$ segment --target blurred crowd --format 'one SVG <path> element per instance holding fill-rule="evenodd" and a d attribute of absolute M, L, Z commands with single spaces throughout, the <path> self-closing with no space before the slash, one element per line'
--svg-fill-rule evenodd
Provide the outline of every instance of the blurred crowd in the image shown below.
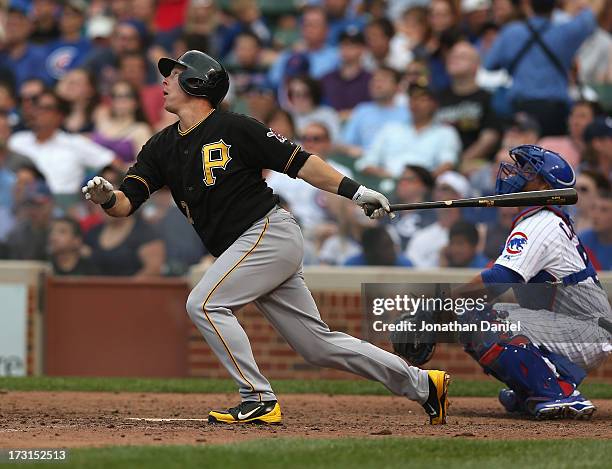
<path fill-rule="evenodd" d="M 153 276 L 185 274 L 192 265 L 212 260 L 166 189 L 159 191 L 132 217 L 117 220 L 81 198 L 80 189 L 86 179 L 98 173 L 117 186 L 143 144 L 154 133 L 177 120 L 165 110 L 157 61 L 162 56 L 178 57 L 188 49 L 200 49 L 219 59 L 230 72 L 231 86 L 222 108 L 252 116 L 331 163 L 336 169 L 400 203 L 454 199 L 493 194 L 499 163 L 509 160 L 508 149 L 520 144 L 537 144 L 560 153 L 576 168 L 579 203 L 569 211 L 597 269 L 612 269 L 612 0 L 312 0 L 308 1 L 206 0 L 0 0 L 0 259 L 51 261 L 56 274 Z M 517 209 L 450 209 L 399 213 L 395 220 L 371 221 L 352 203 L 275 172 L 262 175 L 302 225 L 306 243 L 305 265 L 381 265 L 411 268 L 484 267 L 498 258 L 510 229 Z"/>

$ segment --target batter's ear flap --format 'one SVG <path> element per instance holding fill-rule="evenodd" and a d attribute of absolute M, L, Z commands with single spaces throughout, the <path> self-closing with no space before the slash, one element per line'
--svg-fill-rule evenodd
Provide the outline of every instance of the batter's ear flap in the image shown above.
<path fill-rule="evenodd" d="M 203 92 L 205 87 L 205 82 L 203 79 L 196 77 L 186 77 L 183 81 L 185 87 L 192 93 L 199 94 Z"/>

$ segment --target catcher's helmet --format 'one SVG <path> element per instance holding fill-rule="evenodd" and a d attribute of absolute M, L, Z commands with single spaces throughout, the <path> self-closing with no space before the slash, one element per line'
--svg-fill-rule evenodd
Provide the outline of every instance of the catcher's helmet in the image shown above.
<path fill-rule="evenodd" d="M 184 92 L 192 96 L 203 97 L 208 99 L 215 109 L 226 95 L 229 87 L 229 77 L 227 72 L 223 66 L 216 60 L 203 52 L 195 50 L 189 50 L 176 60 L 169 58 L 161 58 L 158 63 L 158 68 L 160 72 L 164 77 L 168 77 L 175 66 L 179 65 L 187 68 L 179 74 L 179 82 L 180 86 Z"/>
<path fill-rule="evenodd" d="M 553 189 L 572 188 L 575 184 L 576 178 L 573 168 L 559 154 L 535 145 L 521 145 L 510 149 L 509 153 L 515 164 L 501 163 L 497 176 L 496 187 L 496 194 L 503 194 L 520 192 L 528 181 L 532 180 L 539 174 Z"/>

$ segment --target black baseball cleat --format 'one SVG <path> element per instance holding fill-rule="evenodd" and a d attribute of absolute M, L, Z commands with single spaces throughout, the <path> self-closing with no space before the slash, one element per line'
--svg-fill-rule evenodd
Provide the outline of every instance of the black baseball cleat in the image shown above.
<path fill-rule="evenodd" d="M 280 406 L 276 400 L 271 401 L 245 401 L 235 407 L 222 411 L 210 411 L 208 419 L 208 423 L 227 423 L 231 424 L 238 423 L 256 423 L 277 424 L 282 422 L 282 416 Z"/>
<path fill-rule="evenodd" d="M 434 425 L 445 424 L 446 422 L 447 410 L 449 403 L 447 395 L 450 381 L 450 377 L 445 371 L 432 370 L 428 370 L 429 388 L 429 396 L 426 402 L 422 405 L 426 412 L 430 418 L 430 424 Z"/>

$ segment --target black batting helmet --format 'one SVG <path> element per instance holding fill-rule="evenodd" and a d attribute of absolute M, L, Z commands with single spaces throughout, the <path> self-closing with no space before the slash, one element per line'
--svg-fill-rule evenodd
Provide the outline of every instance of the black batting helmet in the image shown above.
<path fill-rule="evenodd" d="M 164 77 L 168 77 L 175 66 L 180 65 L 187 68 L 179 74 L 179 84 L 183 91 L 191 96 L 204 97 L 211 101 L 211 104 L 216 108 L 226 95 L 229 87 L 229 77 L 227 72 L 223 66 L 216 60 L 203 52 L 195 50 L 189 50 L 176 60 L 169 58 L 161 58 L 158 63 L 158 68 L 160 72 Z"/>

